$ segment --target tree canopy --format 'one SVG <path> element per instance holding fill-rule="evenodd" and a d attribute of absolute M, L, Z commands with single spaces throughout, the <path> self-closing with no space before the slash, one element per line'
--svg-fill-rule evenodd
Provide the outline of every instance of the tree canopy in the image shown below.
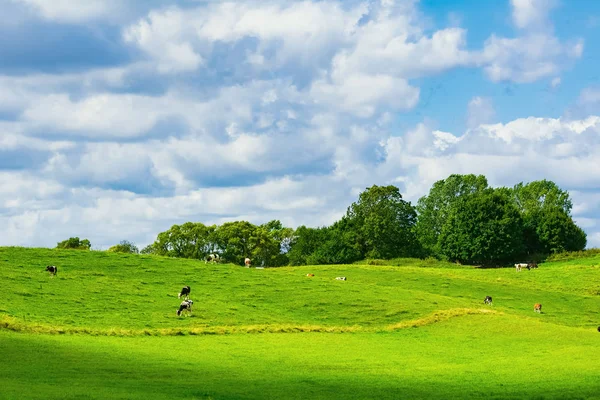
<path fill-rule="evenodd" d="M 518 184 L 511 188 L 489 188 L 485 175 L 453 175 L 435 182 L 427 195 L 420 198 L 415 206 L 403 199 L 399 187 L 374 185 L 365 189 L 347 209 L 346 214 L 331 225 L 314 228 L 303 226 L 293 229 L 285 226 L 277 219 L 258 225 L 245 221 L 236 221 L 207 226 L 199 222 L 186 222 L 159 233 L 155 242 L 142 249 L 141 253 L 177 257 L 201 259 L 212 253 L 219 254 L 222 261 L 243 265 L 245 257 L 251 257 L 253 265 L 276 266 L 291 265 L 351 263 L 366 258 L 424 257 L 430 256 L 462 263 L 497 265 L 514 261 L 538 259 L 557 252 L 582 250 L 586 245 L 586 233 L 575 224 L 570 214 L 572 205 L 568 192 L 561 189 L 553 182 L 546 180 Z M 111 251 L 120 249 L 117 244 Z"/>

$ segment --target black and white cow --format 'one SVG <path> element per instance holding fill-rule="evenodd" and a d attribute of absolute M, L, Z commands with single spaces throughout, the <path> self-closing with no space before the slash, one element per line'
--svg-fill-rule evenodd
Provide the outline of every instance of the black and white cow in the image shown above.
<path fill-rule="evenodd" d="M 206 263 L 218 263 L 220 260 L 220 256 L 217 254 L 210 254 L 206 257 L 205 262 Z"/>
<path fill-rule="evenodd" d="M 346 281 L 347 279 L 345 276 L 343 277 L 337 277 L 334 279 L 339 280 Z"/>
<path fill-rule="evenodd" d="M 181 291 L 178 296 L 178 298 L 181 298 L 183 296 L 187 299 L 189 299 L 189 295 L 191 291 L 191 290 L 190 286 L 184 286 L 181 290 Z"/>
<path fill-rule="evenodd" d="M 527 268 L 529 270 L 530 268 L 528 263 L 518 263 L 514 264 L 515 267 L 517 272 L 520 272 L 522 268 Z"/>
<path fill-rule="evenodd" d="M 490 296 L 486 296 L 484 300 L 484 304 L 488 304 L 492 305 L 492 297 Z"/>
<path fill-rule="evenodd" d="M 177 312 L 177 316 L 179 316 L 181 315 L 183 311 L 188 311 L 188 314 L 191 315 L 192 311 L 192 309 L 193 301 L 188 299 L 189 300 L 184 300 L 181 304 Z"/>
<path fill-rule="evenodd" d="M 47 266 L 45 270 L 48 271 L 51 276 L 55 276 L 57 273 L 57 267 L 55 266 Z"/>

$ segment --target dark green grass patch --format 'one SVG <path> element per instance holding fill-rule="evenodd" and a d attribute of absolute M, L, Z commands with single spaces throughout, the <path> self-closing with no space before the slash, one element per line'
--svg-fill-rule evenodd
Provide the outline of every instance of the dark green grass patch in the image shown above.
<path fill-rule="evenodd" d="M 600 392 L 599 334 L 591 329 L 565 327 L 513 316 L 489 313 L 463 316 L 416 328 L 384 333 L 359 333 L 339 334 L 309 333 L 127 338 L 35 335 L 0 332 L 0 378 L 0 399 L 153 399 L 176 398 L 199 399 L 437 399 L 459 398 L 506 399 L 594 399 Z"/>

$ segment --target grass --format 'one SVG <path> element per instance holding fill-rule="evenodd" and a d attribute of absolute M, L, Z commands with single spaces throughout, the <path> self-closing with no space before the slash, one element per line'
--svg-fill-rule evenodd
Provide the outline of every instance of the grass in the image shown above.
<path fill-rule="evenodd" d="M 393 260 L 391 265 L 368 265 L 308 266 L 258 270 L 229 265 L 208 265 L 198 261 L 98 252 L 0 247 L 0 355 L 0 399 L 105 398 L 141 399 L 185 397 L 190 399 L 271 398 L 557 398 L 597 398 L 600 391 L 600 332 L 600 256 L 541 264 L 538 270 L 482 269 L 424 260 Z M 191 285 L 195 309 L 192 317 L 177 317 L 178 292 L 183 285 Z M 58 277 L 51 278 L 43 269 L 50 264 L 59 266 Z M 543 314 L 533 313 L 535 302 L 543 303 Z M 494 306 L 484 306 L 483 297 L 492 295 Z M 349 278 L 344 282 L 333 279 L 341 274 Z"/>

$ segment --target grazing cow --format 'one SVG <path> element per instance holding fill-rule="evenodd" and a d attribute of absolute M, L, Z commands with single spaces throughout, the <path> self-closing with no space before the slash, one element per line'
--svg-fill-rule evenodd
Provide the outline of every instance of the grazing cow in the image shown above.
<path fill-rule="evenodd" d="M 600 325 L 598 328 L 598 332 L 600 332 Z"/>
<path fill-rule="evenodd" d="M 522 268 L 529 268 L 527 263 L 518 263 L 514 264 L 515 267 L 517 272 L 521 271 Z"/>
<path fill-rule="evenodd" d="M 210 254 L 206 257 L 205 262 L 206 263 L 212 262 L 214 263 L 218 263 L 220 260 L 220 258 L 218 254 Z"/>
<path fill-rule="evenodd" d="M 311 273 L 309 273 L 305 276 L 310 277 L 314 277 L 315 275 Z"/>
<path fill-rule="evenodd" d="M 55 276 L 57 273 L 57 267 L 55 266 L 47 266 L 45 270 L 48 271 L 51 276 Z"/>
<path fill-rule="evenodd" d="M 189 295 L 191 291 L 191 290 L 190 286 L 184 286 L 181 291 L 178 295 L 178 298 L 180 298 L 183 296 L 185 296 L 186 299 L 189 299 Z"/>
<path fill-rule="evenodd" d="M 345 281 L 348 279 L 345 277 L 337 277 L 334 279 L 339 280 Z"/>
<path fill-rule="evenodd" d="M 248 269 L 251 265 L 251 261 L 250 258 L 245 258 L 245 265 Z"/>
<path fill-rule="evenodd" d="M 542 308 L 542 304 L 538 303 L 537 302 L 534 306 L 534 311 L 540 313 L 541 313 Z"/>
<path fill-rule="evenodd" d="M 531 262 L 529 263 L 528 263 L 527 267 L 528 271 L 530 269 L 538 268 L 538 266 L 536 262 Z"/>
<path fill-rule="evenodd" d="M 484 304 L 488 304 L 492 305 L 492 297 L 490 296 L 486 296 L 484 300 Z"/>
<path fill-rule="evenodd" d="M 177 316 L 179 316 L 183 313 L 182 312 L 187 310 L 189 315 L 191 315 L 192 311 L 192 309 L 193 301 L 188 299 L 189 300 L 184 300 L 181 304 L 177 312 Z"/>

